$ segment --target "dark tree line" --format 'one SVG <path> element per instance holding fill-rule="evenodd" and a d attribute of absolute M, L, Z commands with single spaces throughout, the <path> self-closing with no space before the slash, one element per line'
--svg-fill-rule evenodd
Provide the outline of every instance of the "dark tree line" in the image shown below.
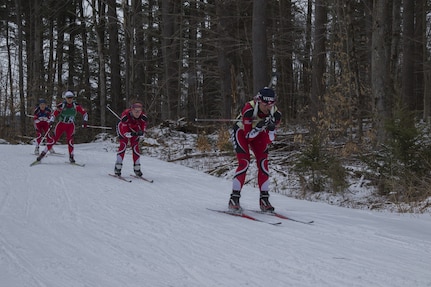
<path fill-rule="evenodd" d="M 387 140 L 384 124 L 398 108 L 413 113 L 411 125 L 417 120 L 427 120 L 431 115 L 430 73 L 429 0 L 318 0 L 312 1 L 278 0 L 197 0 L 193 1 L 155 0 L 0 0 L 0 48 L 2 55 L 0 70 L 1 137 L 10 137 L 19 130 L 22 135 L 30 133 L 28 118 L 16 116 L 30 114 L 37 100 L 42 97 L 54 103 L 61 101 L 62 93 L 69 88 L 76 93 L 79 101 L 89 110 L 92 124 L 112 125 L 118 120 L 105 109 L 108 104 L 116 111 L 121 112 L 132 97 L 142 100 L 152 124 L 168 119 L 221 118 L 234 118 L 241 104 L 252 97 L 260 87 L 267 85 L 274 71 L 279 75 L 275 86 L 285 123 L 297 122 L 318 130 L 321 125 L 344 131 L 355 130 L 361 140 L 364 122 L 371 123 L 375 130 L 377 144 Z"/>

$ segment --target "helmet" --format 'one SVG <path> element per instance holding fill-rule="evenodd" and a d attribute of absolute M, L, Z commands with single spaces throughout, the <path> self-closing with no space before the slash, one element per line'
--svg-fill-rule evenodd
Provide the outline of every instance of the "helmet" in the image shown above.
<path fill-rule="evenodd" d="M 257 97 L 258 100 L 267 103 L 274 103 L 276 100 L 276 96 L 274 90 L 270 89 L 272 88 L 264 87 L 263 89 L 259 90 L 259 91 L 256 97 Z"/>
<path fill-rule="evenodd" d="M 45 103 L 46 105 L 47 101 L 45 99 L 41 98 L 38 100 L 39 105 L 40 104 Z"/>
<path fill-rule="evenodd" d="M 73 98 L 74 97 L 74 93 L 70 91 L 66 91 L 64 97 L 67 98 Z"/>

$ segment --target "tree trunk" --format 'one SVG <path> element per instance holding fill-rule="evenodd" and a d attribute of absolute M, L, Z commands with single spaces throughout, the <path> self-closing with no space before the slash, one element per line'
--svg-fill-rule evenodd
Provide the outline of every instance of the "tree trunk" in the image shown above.
<path fill-rule="evenodd" d="M 414 39 L 415 48 L 414 46 L 415 52 L 414 65 L 415 73 L 415 94 L 414 94 L 416 105 L 416 111 L 423 111 L 424 85 L 424 71 L 425 69 L 424 64 L 427 60 L 428 55 L 430 51 L 427 51 L 427 40 L 426 36 L 427 30 L 427 22 L 426 18 L 428 9 L 427 8 L 427 0 L 416 0 L 415 11 L 415 41 Z"/>
<path fill-rule="evenodd" d="M 277 77 L 275 89 L 277 93 L 277 106 L 283 111 L 283 120 L 287 122 L 288 118 L 295 116 L 298 110 L 298 95 L 294 84 L 293 67 L 294 31 L 292 15 L 292 1 L 288 0 L 284 0 L 271 7 L 272 14 L 273 16 L 267 21 L 273 23 L 278 22 L 278 25 L 271 25 L 271 35 L 280 35 L 277 37 L 273 37 L 271 36 L 272 42 L 268 47 L 271 55 L 276 59 L 276 69 Z M 276 19 L 281 15 L 283 15 L 280 20 Z M 309 55 L 306 51 L 305 53 Z"/>
<path fill-rule="evenodd" d="M 77 90 L 78 84 L 76 77 L 77 73 L 76 68 L 77 68 L 75 56 L 76 54 L 75 38 L 78 31 L 76 25 L 76 10 L 75 3 L 70 3 L 70 12 L 68 16 L 69 20 L 68 32 L 69 34 L 68 49 L 67 53 L 68 57 L 68 76 L 67 80 L 68 90 L 75 91 Z"/>
<path fill-rule="evenodd" d="M 32 62 L 32 75 L 33 82 L 31 86 L 30 94 L 32 97 L 28 99 L 31 105 L 27 106 L 32 109 L 37 102 L 37 99 L 43 95 L 44 89 L 44 80 L 45 70 L 43 66 L 44 61 L 43 54 L 43 34 L 44 34 L 42 22 L 41 9 L 42 1 L 37 0 L 32 3 L 34 6 L 34 14 L 32 15 L 33 21 L 33 30 L 32 28 L 34 34 L 33 39 L 34 41 L 33 46 L 32 57 L 30 57 Z"/>
<path fill-rule="evenodd" d="M 387 136 L 385 128 L 385 122 L 390 118 L 392 102 L 391 99 L 391 93 L 393 90 L 390 84 L 390 62 L 388 58 L 390 54 L 390 45 L 387 44 L 390 43 L 391 22 L 390 22 L 391 18 L 389 14 L 392 10 L 390 5 L 393 0 L 375 0 L 373 10 L 373 23 L 372 46 L 372 60 L 371 64 L 372 78 L 372 91 L 375 104 L 374 109 L 376 128 L 376 144 L 379 145 L 386 142 Z"/>
<path fill-rule="evenodd" d="M 51 106 L 53 98 L 54 93 L 55 73 L 55 63 L 54 58 L 55 52 L 54 54 L 55 49 L 54 40 L 54 17 L 50 19 L 49 24 L 49 49 L 48 53 L 47 74 L 47 79 L 46 100 L 47 100 L 49 104 L 47 105 Z"/>
<path fill-rule="evenodd" d="M 431 61 L 429 61 L 424 63 L 424 111 L 423 115 L 424 119 L 429 123 L 427 124 L 431 124 Z"/>
<path fill-rule="evenodd" d="M 229 31 L 232 26 L 232 22 L 231 17 L 229 17 L 231 11 L 229 3 L 222 1 L 216 1 L 216 14 L 218 18 L 217 33 L 219 37 L 217 41 L 218 49 L 217 57 L 218 59 L 218 66 L 220 82 L 220 93 L 223 105 L 221 115 L 225 118 L 232 118 L 232 105 L 236 106 L 236 99 L 237 101 L 236 93 L 235 78 L 236 72 L 232 62 L 229 57 L 230 53 L 230 47 L 232 47 L 232 42 L 229 36 Z M 202 115 L 196 115 L 200 117 Z"/>
<path fill-rule="evenodd" d="M 326 36 L 327 14 L 327 9 L 326 5 L 329 5 L 323 0 L 316 0 L 315 5 L 315 22 L 314 43 L 314 47 L 312 63 L 313 66 L 312 71 L 311 108 L 312 117 L 313 116 L 317 118 L 318 114 L 321 104 L 321 100 L 325 92 L 325 82 L 326 60 Z"/>
<path fill-rule="evenodd" d="M 90 109 L 91 105 L 91 94 L 92 94 L 90 82 L 90 74 L 88 46 L 88 42 L 87 40 L 88 34 L 88 30 L 86 25 L 86 21 L 84 19 L 85 15 L 85 11 L 83 5 L 83 0 L 79 0 L 79 16 L 81 24 L 80 30 L 81 34 L 82 42 L 82 82 L 81 80 L 82 87 L 79 88 L 81 89 L 78 93 L 82 93 L 83 90 L 83 96 L 87 101 L 89 112 L 93 122 L 94 122 L 94 115 L 95 114 L 91 113 L 92 109 Z"/>
<path fill-rule="evenodd" d="M 266 20 L 266 16 L 267 0 L 253 0 L 253 11 L 252 34 L 252 47 L 253 69 L 253 94 L 255 94 L 262 88 L 268 85 L 268 81 L 272 72 L 268 70 L 267 39 L 267 35 L 266 31 L 267 27 Z"/>
<path fill-rule="evenodd" d="M 162 0 L 162 24 L 163 22 L 162 31 L 162 51 L 163 57 L 164 75 L 163 79 L 165 84 L 163 89 L 162 108 L 162 120 L 170 119 L 174 119 L 177 117 L 178 99 L 180 92 L 178 88 L 178 67 L 179 63 L 178 50 L 178 38 L 175 22 L 177 2 L 168 0 Z"/>
<path fill-rule="evenodd" d="M 131 8 L 127 1 L 122 1 L 122 7 L 124 15 L 123 29 L 125 30 L 124 41 L 124 60 L 125 64 L 124 73 L 124 78 L 125 96 L 126 102 L 130 98 L 132 91 L 132 81 L 133 71 L 132 67 L 133 59 L 133 48 L 132 50 L 133 42 L 133 34 L 132 17 L 133 19 Z M 113 108 L 117 110 L 121 110 L 125 108 L 125 106 L 123 102 L 120 103 L 115 106 L 114 104 Z"/>
<path fill-rule="evenodd" d="M 18 28 L 18 69 L 19 85 L 20 111 L 21 115 L 20 124 L 20 130 L 23 135 L 26 134 L 26 126 L 25 122 L 26 118 L 24 89 L 24 72 L 23 61 L 24 63 L 23 52 L 24 48 L 23 47 L 24 43 L 23 38 L 23 25 L 21 15 L 22 12 L 20 8 L 21 6 L 20 0 L 15 0 L 16 10 L 17 11 L 16 16 Z M 15 123 L 15 112 L 14 103 L 15 101 L 13 92 L 10 93 L 10 102 L 11 124 Z M 11 91 L 13 90 L 12 78 L 10 78 L 10 82 L 11 86 L 10 87 Z M 12 69 L 10 71 L 10 77 L 12 77 Z M 10 51 L 8 53 L 10 56 Z"/>
<path fill-rule="evenodd" d="M 56 102 L 58 102 L 62 101 L 62 94 L 64 91 L 63 77 L 62 79 L 63 74 L 64 56 L 63 57 L 64 49 L 64 45 L 65 37 L 64 35 L 65 17 L 63 10 L 62 12 L 58 13 L 57 18 L 57 24 L 60 29 L 58 29 L 57 34 L 58 32 L 57 39 L 57 47 L 56 51 L 57 59 L 57 91 Z"/>
<path fill-rule="evenodd" d="M 146 45 L 147 41 L 145 40 L 147 37 L 146 30 L 144 30 L 144 26 L 146 22 L 144 18 L 144 14 L 142 5 L 142 1 L 134 1 L 133 6 L 133 25 L 135 32 L 135 38 L 134 42 L 136 54 L 133 57 L 133 62 L 132 62 L 134 74 L 133 79 L 133 92 L 131 96 L 133 98 L 138 98 L 142 101 L 145 96 L 144 94 L 145 88 L 145 84 L 146 68 L 145 61 Z"/>
<path fill-rule="evenodd" d="M 391 61 L 390 65 L 391 69 L 390 73 L 397 78 L 399 77 L 400 71 L 399 72 L 400 66 L 399 64 L 400 60 L 400 51 L 401 31 L 402 27 L 401 18 L 402 13 L 401 12 L 401 4 L 402 0 L 393 0 L 392 19 L 393 17 L 392 34 L 391 52 L 390 61 Z M 397 81 L 394 83 L 398 83 L 396 89 L 398 90 L 402 87 L 401 81 Z"/>
<path fill-rule="evenodd" d="M 307 9 L 307 14 L 305 32 L 305 49 L 302 64 L 302 71 L 301 69 L 302 74 L 300 87 L 303 93 L 303 94 L 298 103 L 301 107 L 309 105 L 309 100 L 311 97 L 311 84 L 312 86 L 311 77 L 311 54 L 312 24 L 312 20 L 313 14 L 312 16 L 313 9 L 312 0 L 308 0 Z"/>
<path fill-rule="evenodd" d="M 402 77 L 402 98 L 403 106 L 405 107 L 410 111 L 414 111 L 416 107 L 415 98 L 415 84 L 414 61 L 414 4 L 414 0 L 407 1 L 403 1 L 403 41 L 403 54 Z"/>
<path fill-rule="evenodd" d="M 110 94 L 113 107 L 117 107 L 122 97 L 121 89 L 120 60 L 120 50 L 118 38 L 118 26 L 117 24 L 118 20 L 116 8 L 116 0 L 108 0 L 108 23 L 109 45 L 110 64 L 111 76 L 111 85 Z M 107 124 L 101 120 L 101 125 L 104 126 Z M 101 112 L 107 111 L 103 106 Z"/>
<path fill-rule="evenodd" d="M 99 62 L 99 87 L 100 103 L 101 115 L 100 120 L 102 124 L 106 122 L 105 106 L 106 108 L 106 77 L 104 48 L 105 34 L 104 36 L 105 27 L 105 23 L 104 4 L 100 2 L 96 3 L 97 0 L 92 0 L 93 8 L 98 7 L 98 9 L 93 11 L 93 22 L 96 28 L 96 33 L 97 47 Z"/>

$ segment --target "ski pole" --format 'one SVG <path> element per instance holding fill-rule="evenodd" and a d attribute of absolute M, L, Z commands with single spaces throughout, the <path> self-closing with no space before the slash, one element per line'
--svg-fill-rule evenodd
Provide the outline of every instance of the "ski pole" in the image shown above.
<path fill-rule="evenodd" d="M 234 122 L 241 121 L 241 119 L 203 119 L 195 118 L 195 122 Z"/>
<path fill-rule="evenodd" d="M 195 122 L 235 122 L 242 121 L 241 117 L 240 119 L 203 119 L 195 118 Z M 257 119 L 253 120 L 253 122 L 261 121 L 259 120 L 261 119 Z"/>
<path fill-rule="evenodd" d="M 105 129 L 113 129 L 110 127 L 101 126 L 87 125 L 87 126 L 88 128 L 92 128 Z"/>
<path fill-rule="evenodd" d="M 273 72 L 272 76 L 268 85 L 269 88 L 271 88 L 276 84 L 278 75 L 280 74 L 276 72 Z"/>
<path fill-rule="evenodd" d="M 42 144 L 50 131 L 52 127 L 53 126 L 49 126 L 49 128 L 41 140 L 41 142 Z"/>
<path fill-rule="evenodd" d="M 109 105 L 110 104 L 106 105 L 106 108 L 120 120 L 121 120 L 121 119 L 118 114 L 113 111 Z"/>

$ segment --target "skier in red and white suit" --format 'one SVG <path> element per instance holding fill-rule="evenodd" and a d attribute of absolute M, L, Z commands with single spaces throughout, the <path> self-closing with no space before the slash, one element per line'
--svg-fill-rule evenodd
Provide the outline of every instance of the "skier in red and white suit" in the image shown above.
<path fill-rule="evenodd" d="M 53 140 L 49 132 L 49 128 L 50 126 L 48 122 L 52 115 L 52 111 L 47 105 L 47 100 L 40 98 L 38 104 L 35 109 L 33 115 L 33 121 L 36 132 L 36 141 L 35 154 L 39 156 L 39 147 L 44 137 L 46 137 L 47 143 L 53 142 Z"/>
<path fill-rule="evenodd" d="M 241 211 L 239 200 L 241 190 L 244 184 L 250 161 L 250 148 L 253 152 L 256 159 L 258 170 L 258 184 L 260 191 L 260 198 L 259 203 L 262 211 L 275 211 L 269 200 L 268 146 L 274 140 L 276 127 L 280 123 L 281 117 L 281 113 L 275 105 L 276 98 L 275 93 L 272 89 L 265 87 L 259 91 L 253 100 L 246 103 L 242 109 L 241 114 L 241 120 L 234 125 L 233 132 L 233 141 L 238 162 L 238 166 L 235 173 L 232 186 L 232 192 L 228 206 L 231 211 Z"/>
<path fill-rule="evenodd" d="M 74 101 L 74 95 L 72 91 L 67 91 L 64 96 L 66 100 L 59 104 L 58 104 L 49 122 L 52 126 L 56 118 L 58 117 L 58 122 L 55 128 L 54 135 L 55 133 L 54 140 L 48 144 L 44 151 L 41 153 L 37 159 L 37 161 L 40 161 L 59 139 L 65 132 L 68 145 L 69 156 L 69 160 L 71 163 L 75 163 L 74 154 L 74 142 L 75 126 L 76 114 L 79 113 L 83 116 L 83 127 L 87 129 L 88 116 L 87 112 L 81 105 Z"/>
<path fill-rule="evenodd" d="M 129 142 L 132 149 L 133 167 L 134 171 L 137 176 L 142 176 L 140 165 L 140 155 L 139 140 L 142 139 L 147 125 L 147 117 L 143 111 L 143 105 L 140 101 L 134 100 L 128 109 L 124 110 L 121 115 L 121 119 L 117 126 L 117 132 L 119 140 L 119 147 L 117 152 L 117 156 L 115 165 L 114 172 L 117 176 L 121 176 L 122 164 L 127 146 Z"/>

